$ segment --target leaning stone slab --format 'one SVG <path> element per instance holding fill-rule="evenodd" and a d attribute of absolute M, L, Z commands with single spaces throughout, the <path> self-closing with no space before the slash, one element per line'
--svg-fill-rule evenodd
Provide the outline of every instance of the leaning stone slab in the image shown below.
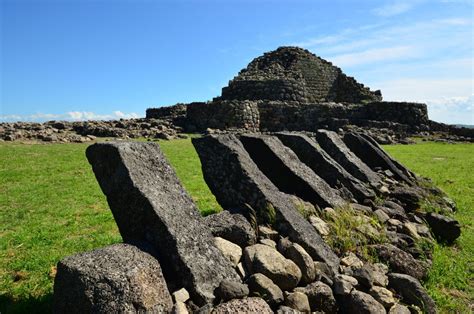
<path fill-rule="evenodd" d="M 370 199 L 375 197 L 375 193 L 369 189 L 359 180 L 349 173 L 323 150 L 316 142 L 304 134 L 290 133 L 282 133 L 284 132 L 276 134 L 281 141 L 295 152 L 299 159 L 303 162 L 330 185 L 334 188 L 337 188 L 340 183 L 346 188 L 359 200 Z"/>
<path fill-rule="evenodd" d="M 239 138 L 249 154 L 258 167 L 279 189 L 279 190 L 288 194 L 295 195 L 322 208 L 327 207 L 338 207 L 343 206 L 345 202 L 340 196 L 339 192 L 331 187 L 309 167 L 300 161 L 296 154 L 282 143 L 277 137 L 266 135 L 244 135 Z"/>
<path fill-rule="evenodd" d="M 58 263 L 54 286 L 53 313 L 136 313 L 140 312 L 155 313 L 169 312 L 173 305 L 159 262 L 149 254 L 132 245 L 124 244 L 116 244 L 103 248 L 67 257 Z"/>
<path fill-rule="evenodd" d="M 350 173 L 355 177 L 364 182 L 368 182 L 376 186 L 381 180 L 378 174 L 373 171 L 352 152 L 335 132 L 324 130 L 318 130 L 316 133 L 316 138 L 318 143 L 327 153 Z"/>
<path fill-rule="evenodd" d="M 157 144 L 153 143 L 123 142 L 115 143 L 102 143 L 89 146 L 86 152 L 87 157 L 92 166 L 97 179 L 107 199 L 124 241 L 131 243 L 148 243 L 156 249 L 160 262 L 167 277 L 177 279 L 178 285 L 187 289 L 196 303 L 204 304 L 213 301 L 213 292 L 223 279 L 240 280 L 229 262 L 214 245 L 211 232 L 205 225 L 196 206 L 181 185 L 174 171 L 164 157 Z"/>
<path fill-rule="evenodd" d="M 323 240 L 311 224 L 301 215 L 293 204 L 290 196 L 279 191 L 273 183 L 260 171 L 236 136 L 232 135 L 212 135 L 207 137 L 192 139 L 201 160 L 205 180 L 219 203 L 224 209 L 239 211 L 248 216 L 254 211 L 259 219 L 259 223 L 273 223 L 274 227 L 284 236 L 288 236 L 292 241 L 298 243 L 310 254 L 313 259 L 325 262 L 337 273 L 339 259 Z"/>
<path fill-rule="evenodd" d="M 402 170 L 397 167 L 392 158 L 381 149 L 380 146 L 372 144 L 368 139 L 361 134 L 355 133 L 346 133 L 343 138 L 344 143 L 366 164 L 371 168 L 380 167 L 385 170 L 390 170 L 395 176 L 398 180 L 402 180 L 408 184 L 413 185 L 414 183 Z"/>

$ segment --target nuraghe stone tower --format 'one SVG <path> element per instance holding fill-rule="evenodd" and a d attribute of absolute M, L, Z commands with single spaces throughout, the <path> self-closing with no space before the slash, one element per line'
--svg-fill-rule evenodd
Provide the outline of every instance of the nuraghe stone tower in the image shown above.
<path fill-rule="evenodd" d="M 302 48 L 294 47 L 280 47 L 255 59 L 223 88 L 221 95 L 208 102 L 198 102 L 168 107 L 147 109 L 147 118 L 170 118 L 171 111 L 180 113 L 173 117 L 176 123 L 188 131 L 203 131 L 208 128 L 226 130 L 277 131 L 308 131 L 313 132 L 321 128 L 335 130 L 340 128 L 365 129 L 383 143 L 384 139 L 403 138 L 409 135 L 429 130 L 433 122 L 428 119 L 426 104 L 399 102 L 383 102 L 380 90 L 373 91 L 342 72 L 340 68 Z"/>
<path fill-rule="evenodd" d="M 276 50 L 265 54 L 255 59 L 230 82 L 228 87 L 224 87 L 220 99 L 231 100 L 263 100 L 296 101 L 302 103 L 331 102 L 338 102 L 359 103 L 373 101 L 381 101 L 382 97 L 380 91 L 373 92 L 362 84 L 358 83 L 354 78 L 345 75 L 342 70 L 331 63 L 313 54 L 307 50 L 295 47 L 281 47 Z"/>

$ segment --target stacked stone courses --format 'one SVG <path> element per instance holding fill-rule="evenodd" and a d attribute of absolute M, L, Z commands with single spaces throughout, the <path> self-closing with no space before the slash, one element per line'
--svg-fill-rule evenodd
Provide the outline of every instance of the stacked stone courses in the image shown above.
<path fill-rule="evenodd" d="M 406 138 L 411 135 L 434 131 L 443 131 L 443 125 L 434 123 L 428 119 L 427 106 L 421 103 L 403 102 L 383 102 L 381 92 L 371 90 L 351 77 L 344 74 L 340 68 L 302 48 L 294 47 L 281 47 L 273 51 L 268 52 L 250 62 L 248 66 L 240 71 L 222 90 L 222 94 L 211 101 L 177 105 L 169 107 L 147 109 L 147 118 L 172 119 L 187 132 L 202 132 L 208 129 L 231 131 L 307 131 L 314 132 L 321 128 L 333 130 L 364 130 L 380 143 L 388 143 Z"/>

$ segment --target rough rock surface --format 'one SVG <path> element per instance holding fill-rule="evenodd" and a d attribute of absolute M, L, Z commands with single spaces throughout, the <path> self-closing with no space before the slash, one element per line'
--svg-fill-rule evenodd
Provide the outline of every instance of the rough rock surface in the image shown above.
<path fill-rule="evenodd" d="M 212 310 L 212 314 L 221 314 L 244 313 L 252 313 L 273 314 L 273 312 L 267 303 L 263 299 L 256 297 L 251 297 L 243 299 L 235 299 L 221 304 L 217 306 Z"/>
<path fill-rule="evenodd" d="M 282 290 L 275 284 L 274 284 L 272 280 L 266 276 L 260 273 L 256 273 L 249 277 L 247 281 L 250 291 L 250 295 L 259 296 L 265 300 L 270 306 L 275 306 L 283 302 L 284 296 Z"/>
<path fill-rule="evenodd" d="M 86 154 L 113 213 L 121 234 L 125 242 L 136 243 L 149 243 L 157 250 L 165 275 L 173 273 L 181 283 L 191 294 L 196 302 L 203 304 L 212 301 L 214 290 L 224 278 L 238 281 L 239 277 L 229 262 L 214 245 L 211 232 L 205 225 L 196 206 L 181 185 L 173 169 L 166 160 L 156 143 L 118 142 L 95 144 L 87 148 Z"/>
<path fill-rule="evenodd" d="M 381 180 L 380 176 L 373 171 L 356 156 L 344 143 L 335 132 L 324 130 L 318 130 L 316 137 L 317 141 L 329 155 L 346 169 L 350 173 L 355 177 L 364 182 L 368 182 L 374 185 L 378 184 Z"/>
<path fill-rule="evenodd" d="M 229 280 L 223 280 L 219 286 L 216 290 L 215 294 L 217 298 L 222 301 L 228 301 L 232 299 L 238 299 L 243 298 L 249 295 L 249 289 L 247 285 L 240 283 L 242 282 L 237 282 Z"/>
<path fill-rule="evenodd" d="M 299 159 L 320 176 L 334 188 L 340 188 L 341 185 L 350 191 L 357 199 L 362 200 L 375 197 L 374 192 L 367 188 L 361 181 L 354 177 L 348 172 L 328 154 L 313 140 L 304 134 L 298 133 L 287 133 L 277 133 L 278 138 L 287 146 L 291 148 L 295 152 Z"/>
<path fill-rule="evenodd" d="M 304 292 L 308 297 L 311 311 L 321 311 L 327 313 L 336 313 L 338 309 L 338 306 L 333 294 L 331 287 L 330 287 L 322 282 L 319 281 L 312 283 L 303 288 L 299 287 L 294 290 Z"/>
<path fill-rule="evenodd" d="M 310 312 L 310 307 L 307 295 L 301 292 L 296 291 L 291 293 L 285 292 L 285 305 L 296 310 L 301 312 L 306 313 Z"/>
<path fill-rule="evenodd" d="M 427 272 L 427 267 L 419 261 L 415 259 L 412 255 L 408 253 L 403 251 L 396 247 L 390 244 L 385 244 L 381 245 L 375 245 L 375 250 L 381 260 L 388 262 L 389 265 L 392 270 L 398 272 L 408 274 L 420 280 L 426 276 Z"/>
<path fill-rule="evenodd" d="M 461 232 L 461 227 L 458 221 L 452 218 L 448 217 L 435 213 L 428 213 L 425 218 L 431 229 L 433 233 L 436 238 L 449 243 L 453 242 L 460 236 Z"/>
<path fill-rule="evenodd" d="M 405 274 L 391 273 L 388 274 L 389 280 L 389 288 L 393 289 L 397 294 L 401 295 L 403 302 L 407 304 L 412 304 L 417 306 L 421 308 L 424 312 L 429 314 L 436 313 L 436 306 L 432 298 L 428 294 L 417 279 Z"/>
<path fill-rule="evenodd" d="M 245 217 L 239 214 L 233 214 L 225 210 L 221 212 L 204 217 L 204 220 L 211 230 L 211 231 L 214 236 L 223 238 L 242 247 L 252 245 L 256 243 L 256 236 L 255 231 Z"/>
<path fill-rule="evenodd" d="M 241 258 L 242 254 L 242 250 L 240 246 L 229 241 L 219 237 L 215 237 L 214 239 L 214 243 L 215 245 L 222 253 L 232 264 L 234 267 L 237 266 Z"/>
<path fill-rule="evenodd" d="M 348 313 L 360 314 L 364 313 L 369 314 L 375 314 L 386 313 L 385 308 L 372 297 L 372 296 L 368 294 L 354 289 L 350 293 L 344 300 L 344 311 Z"/>
<path fill-rule="evenodd" d="M 294 262 L 300 269 L 302 274 L 301 283 L 311 283 L 315 278 L 316 273 L 314 267 L 314 262 L 310 255 L 305 251 L 303 247 L 296 243 L 292 243 L 285 252 L 285 256 Z"/>
<path fill-rule="evenodd" d="M 124 244 L 116 244 L 92 251 L 67 257 L 58 263 L 54 286 L 53 312 L 58 313 L 103 313 L 126 312 L 130 313 L 147 312 L 165 312 L 170 311 L 173 305 L 159 262 L 149 254 L 132 245 Z"/>
<path fill-rule="evenodd" d="M 238 209 L 250 216 L 249 205 L 263 221 L 275 219 L 275 227 L 283 236 L 287 236 L 293 241 L 303 246 L 313 259 L 326 262 L 330 267 L 336 270 L 339 263 L 338 259 L 309 222 L 301 216 L 296 208 L 292 206 L 288 196 L 279 191 L 275 186 L 258 168 L 252 160 L 236 136 L 232 135 L 224 135 L 220 136 L 209 136 L 198 139 L 192 139 L 201 160 L 205 180 L 218 201 L 226 209 Z"/>
<path fill-rule="evenodd" d="M 280 140 L 274 136 L 258 135 L 244 135 L 239 138 L 249 154 L 258 167 L 279 189 L 279 190 L 288 194 L 295 195 L 311 203 L 316 206 L 324 207 L 328 206 L 333 207 L 343 206 L 344 200 L 339 196 L 339 192 L 331 187 L 307 166 L 301 162 L 293 151 L 282 144 Z"/>
<path fill-rule="evenodd" d="M 266 245 L 258 244 L 244 248 L 244 261 L 247 269 L 253 274 L 258 273 L 263 274 L 272 280 L 279 287 L 284 290 L 289 290 L 295 287 L 301 279 L 301 271 L 293 261 L 286 258 L 276 250 Z"/>

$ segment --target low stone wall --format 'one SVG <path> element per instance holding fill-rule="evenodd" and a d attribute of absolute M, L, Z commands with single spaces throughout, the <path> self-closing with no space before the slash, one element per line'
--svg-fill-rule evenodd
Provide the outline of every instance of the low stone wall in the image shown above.
<path fill-rule="evenodd" d="M 172 106 L 168 106 L 157 108 L 150 108 L 146 110 L 146 118 L 149 119 L 153 118 L 156 119 L 165 119 L 169 118 L 174 119 L 176 118 L 185 116 L 186 114 L 187 105 L 185 104 L 178 103 L 178 104 Z"/>

